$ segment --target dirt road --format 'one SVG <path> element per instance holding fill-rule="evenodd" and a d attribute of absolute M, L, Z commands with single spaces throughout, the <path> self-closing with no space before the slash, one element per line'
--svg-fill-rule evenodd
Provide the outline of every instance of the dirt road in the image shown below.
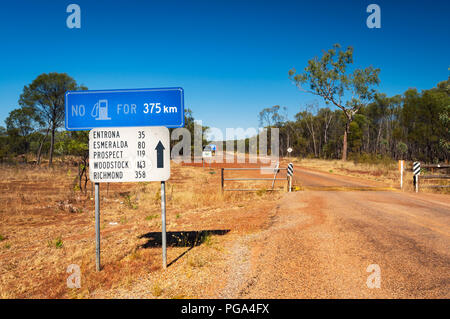
<path fill-rule="evenodd" d="M 395 190 L 389 190 L 382 184 L 370 181 L 362 182 L 358 179 L 307 170 L 295 167 L 296 183 L 305 190 L 286 194 L 274 210 L 270 226 L 264 230 L 247 236 L 235 244 L 233 257 L 230 263 L 232 275 L 219 297 L 242 298 L 450 298 L 450 203 L 448 195 L 403 193 Z M 380 275 L 380 288 L 369 288 L 367 284 L 368 277 L 376 274 L 367 271 L 368 265 L 379 265 Z"/>

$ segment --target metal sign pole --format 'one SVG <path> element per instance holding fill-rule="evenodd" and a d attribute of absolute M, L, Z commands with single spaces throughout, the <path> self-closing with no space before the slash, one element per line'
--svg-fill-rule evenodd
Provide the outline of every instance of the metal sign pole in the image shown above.
<path fill-rule="evenodd" d="M 95 183 L 95 222 L 96 242 L 96 271 L 100 271 L 101 267 L 100 262 L 100 204 L 99 187 L 99 183 Z"/>
<path fill-rule="evenodd" d="M 224 169 L 222 166 L 221 171 L 221 189 L 223 193 L 224 190 Z"/>
<path fill-rule="evenodd" d="M 166 243 L 166 210 L 165 185 L 165 181 L 161 181 L 161 202 L 162 222 L 162 248 L 163 268 L 165 269 L 167 268 L 167 264 Z"/>

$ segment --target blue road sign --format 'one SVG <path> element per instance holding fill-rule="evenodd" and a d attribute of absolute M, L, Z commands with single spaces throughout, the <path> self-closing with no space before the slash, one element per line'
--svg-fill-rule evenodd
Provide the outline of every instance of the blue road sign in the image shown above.
<path fill-rule="evenodd" d="M 182 88 L 158 88 L 156 89 L 105 90 L 68 91 L 65 95 L 65 126 L 67 130 L 89 130 L 93 128 L 108 127 L 160 126 L 171 127 L 184 127 L 184 92 Z"/>

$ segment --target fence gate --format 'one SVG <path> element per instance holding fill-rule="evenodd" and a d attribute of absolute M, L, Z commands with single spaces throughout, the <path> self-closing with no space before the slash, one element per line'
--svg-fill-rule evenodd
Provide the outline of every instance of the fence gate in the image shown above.
<path fill-rule="evenodd" d="M 418 192 L 419 190 L 419 175 L 420 179 L 435 180 L 446 180 L 450 179 L 450 175 L 448 173 L 449 168 L 450 170 L 450 165 L 446 164 L 427 164 L 423 165 L 419 162 L 413 162 L 413 182 L 415 187 L 415 191 Z M 421 175 L 419 174 L 422 168 L 426 169 L 430 169 L 433 174 L 435 169 L 446 169 L 448 174 Z M 444 185 L 440 184 L 434 185 L 425 184 L 420 187 L 433 188 L 449 188 L 450 185 Z"/>
<path fill-rule="evenodd" d="M 221 187 L 222 191 L 258 191 L 262 189 L 256 189 L 234 188 L 225 188 L 225 182 L 228 181 L 272 181 L 272 185 L 270 189 L 267 189 L 267 191 L 281 191 L 285 188 L 274 188 L 276 181 L 282 181 L 289 182 L 287 176 L 283 178 L 277 178 L 279 172 L 288 170 L 285 168 L 279 168 L 278 165 L 274 168 L 269 167 L 249 168 L 221 168 Z M 269 178 L 242 177 L 234 178 L 225 178 L 224 175 L 225 171 L 250 171 L 253 170 L 257 170 L 264 171 L 264 170 L 273 172 L 274 176 Z"/>

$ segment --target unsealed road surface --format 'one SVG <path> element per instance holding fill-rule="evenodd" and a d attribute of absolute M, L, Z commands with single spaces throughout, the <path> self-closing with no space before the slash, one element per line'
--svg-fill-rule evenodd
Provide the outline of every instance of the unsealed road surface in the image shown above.
<path fill-rule="evenodd" d="M 362 182 L 358 179 L 311 171 L 295 167 L 296 182 L 306 190 L 286 194 L 276 207 L 269 227 L 257 233 L 249 235 L 236 244 L 238 259 L 230 264 L 239 268 L 239 276 L 230 276 L 226 289 L 218 296 L 236 298 L 450 298 L 450 203 L 448 195 L 403 193 L 399 191 L 387 191 L 377 182 Z M 368 265 L 379 265 L 380 273 L 380 288 L 368 288 L 367 281 L 371 273 L 367 271 Z"/>

